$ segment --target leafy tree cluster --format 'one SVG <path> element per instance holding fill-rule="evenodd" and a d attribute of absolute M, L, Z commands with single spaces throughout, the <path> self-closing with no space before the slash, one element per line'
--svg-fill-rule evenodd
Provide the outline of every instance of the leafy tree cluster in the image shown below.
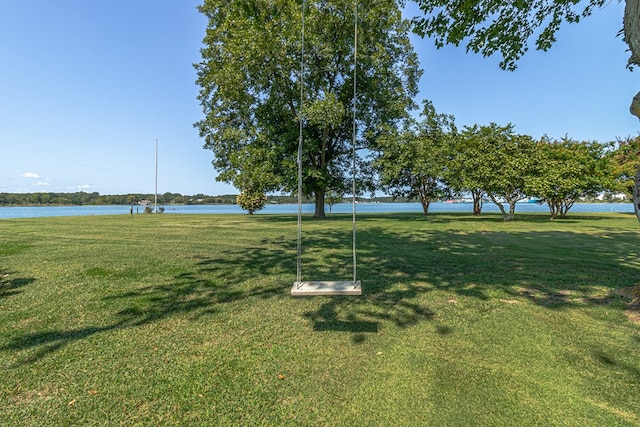
<path fill-rule="evenodd" d="M 89 193 L 87 192 L 61 193 L 49 192 L 38 192 L 36 193 L 0 193 L 0 205 L 19 205 L 23 206 L 36 205 L 97 205 L 128 204 L 128 195 L 101 195 L 96 192 Z"/>
<path fill-rule="evenodd" d="M 617 185 L 616 190 L 625 193 L 630 199 L 634 198 L 634 192 L 640 191 L 636 183 L 640 181 L 640 150 L 640 135 L 635 137 L 628 137 L 618 140 L 611 144 L 611 149 L 607 154 L 612 164 L 614 178 Z"/>
<path fill-rule="evenodd" d="M 605 153 L 606 145 L 595 142 L 579 142 L 566 138 L 559 141 L 554 141 L 544 137 L 538 144 L 537 149 L 538 160 L 534 166 L 533 173 L 526 185 L 526 191 L 545 202 L 549 207 L 552 218 L 564 217 L 575 202 L 582 198 L 593 197 L 604 191 L 614 191 L 619 187 L 616 183 L 612 165 Z"/>
<path fill-rule="evenodd" d="M 634 178 L 632 174 L 638 167 L 638 150 L 640 138 L 629 138 L 615 145 L 567 139 L 553 140 L 547 137 L 537 140 L 529 136 L 516 134 L 512 125 L 500 126 L 494 123 L 487 126 L 470 126 L 458 131 L 451 116 L 437 113 L 432 103 L 427 101 L 420 120 L 411 120 L 401 132 L 390 128 L 380 138 L 380 150 L 375 164 L 379 172 L 382 188 L 394 195 L 417 199 L 421 202 L 426 216 L 431 201 L 462 194 L 470 194 L 473 199 L 473 212 L 478 216 L 481 212 L 483 199 L 488 199 L 497 205 L 506 221 L 514 218 L 517 201 L 532 198 L 547 204 L 552 218 L 564 217 L 576 201 L 596 195 L 604 191 L 616 192 L 623 191 L 631 198 Z"/>
<path fill-rule="evenodd" d="M 474 197 L 474 212 L 480 214 L 483 196 L 498 204 L 506 220 L 513 217 L 516 202 L 532 195 L 548 203 L 552 216 L 564 216 L 576 199 L 608 187 L 603 177 L 615 160 L 630 168 L 629 156 L 612 154 L 604 161 L 602 144 L 546 139 L 535 141 L 530 136 L 514 134 L 512 126 L 475 126 L 456 131 L 451 117 L 435 113 L 432 105 L 426 102 L 422 122 L 407 121 L 421 72 L 409 38 L 409 31 L 434 39 L 436 46 L 466 44 L 467 50 L 487 56 L 500 53 L 502 69 L 513 70 L 533 39 L 538 50 L 550 49 L 562 22 L 577 23 L 605 5 L 606 0 L 482 0 L 474 1 L 414 0 L 425 15 L 406 21 L 400 15 L 404 0 L 265 0 L 239 1 L 205 0 L 199 10 L 209 19 L 200 61 L 196 66 L 204 119 L 195 124 L 214 156 L 213 164 L 219 172 L 218 179 L 232 184 L 244 192 L 295 191 L 298 166 L 302 169 L 304 195 L 315 197 L 316 217 L 324 217 L 325 197 L 330 194 L 346 194 L 350 177 L 350 137 L 357 141 L 357 148 L 380 153 L 374 164 L 358 155 L 359 189 L 373 189 L 374 165 L 380 175 L 382 186 L 396 196 L 419 198 L 426 214 L 430 201 L 456 191 L 467 191 Z M 628 66 L 640 65 L 640 0 L 627 0 L 621 34 L 631 53 Z M 618 164 L 618 181 L 626 181 L 640 221 L 640 166 L 622 172 Z M 633 99 L 630 112 L 640 118 L 640 93 Z M 301 165 L 296 164 L 296 152 L 301 158 Z M 358 81 L 358 92 L 352 91 Z"/>
<path fill-rule="evenodd" d="M 518 61 L 528 50 L 530 39 L 535 38 L 536 49 L 547 51 L 556 40 L 556 34 L 563 22 L 576 23 L 587 17 L 607 4 L 607 0 L 508 0 L 502 1 L 488 0 L 466 1 L 430 0 L 414 0 L 424 14 L 413 19 L 415 33 L 433 38 L 436 46 L 441 47 L 447 44 L 459 45 L 465 43 L 468 51 L 488 56 L 498 53 L 502 56 L 501 68 L 508 70 L 515 70 Z M 619 33 L 628 48 L 630 55 L 627 66 L 631 69 L 640 64 L 640 0 L 619 0 L 625 3 L 622 27 Z M 631 192 L 636 216 L 640 222 L 640 164 L 635 169 Z M 629 109 L 630 113 L 640 119 L 640 91 L 633 97 Z"/>
<path fill-rule="evenodd" d="M 382 189 L 395 197 L 404 197 L 410 199 L 417 199 L 421 202 L 424 214 L 428 213 L 429 206 L 432 201 L 444 198 L 451 194 L 449 186 L 446 181 L 447 169 L 456 132 L 453 117 L 436 113 L 434 106 L 430 101 L 425 101 L 422 115 L 424 121 L 408 120 L 402 132 L 397 132 L 391 128 L 386 129 L 379 139 L 378 146 L 381 154 L 375 163 L 378 169 L 381 180 Z"/>

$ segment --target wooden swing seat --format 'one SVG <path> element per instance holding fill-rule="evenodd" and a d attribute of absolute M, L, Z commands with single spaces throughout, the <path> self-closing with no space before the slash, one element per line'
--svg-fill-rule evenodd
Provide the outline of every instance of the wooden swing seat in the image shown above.
<path fill-rule="evenodd" d="M 357 280 L 354 285 L 354 281 L 310 281 L 294 282 L 291 291 L 291 296 L 326 296 L 347 295 L 351 296 L 358 295 L 362 295 L 361 281 Z"/>

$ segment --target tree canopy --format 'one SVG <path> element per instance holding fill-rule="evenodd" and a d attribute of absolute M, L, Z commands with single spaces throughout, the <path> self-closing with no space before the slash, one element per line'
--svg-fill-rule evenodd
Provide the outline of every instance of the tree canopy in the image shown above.
<path fill-rule="evenodd" d="M 473 139 L 475 148 L 462 156 L 466 159 L 474 158 L 472 174 L 469 181 L 476 181 L 478 187 L 482 189 L 499 209 L 505 221 L 512 220 L 515 213 L 516 203 L 528 196 L 526 190 L 527 181 L 531 175 L 537 161 L 535 141 L 529 135 L 521 135 L 514 133 L 512 125 L 502 126 L 492 123 L 487 126 L 474 126 L 465 128 L 463 132 L 463 138 Z M 508 211 L 504 206 L 505 202 L 508 206 Z M 471 145 L 467 144 L 467 148 Z"/>
<path fill-rule="evenodd" d="M 352 0 L 313 1 L 277 0 L 236 1 L 206 0 L 198 9 L 209 19 L 200 63 L 196 65 L 200 90 L 199 99 L 205 116 L 196 125 L 205 141 L 205 147 L 214 153 L 213 165 L 219 172 L 218 179 L 232 184 L 241 190 L 293 192 L 297 185 L 296 157 L 301 119 L 303 122 L 303 193 L 315 197 L 315 216 L 324 217 L 324 196 L 329 191 L 345 192 L 351 178 L 350 160 L 353 120 L 354 52 L 354 32 L 356 11 Z M 373 148 L 379 129 L 385 125 L 396 125 L 413 108 L 420 72 L 417 57 L 409 41 L 410 22 L 403 18 L 396 0 L 360 0 L 358 4 L 357 89 L 356 120 L 358 148 Z M 301 66 L 303 23 L 301 6 L 304 5 L 304 60 Z"/>
<path fill-rule="evenodd" d="M 528 50 L 531 37 L 535 39 L 536 49 L 547 51 L 556 40 L 555 35 L 564 21 L 571 23 L 578 22 L 592 13 L 594 9 L 605 4 L 608 0 L 591 0 L 587 1 L 573 0 L 516 0 L 506 1 L 496 0 L 462 1 L 434 0 L 414 0 L 425 13 L 425 17 L 416 17 L 414 21 L 416 33 L 434 38 L 438 48 L 450 43 L 456 46 L 465 41 L 467 50 L 487 56 L 500 53 L 502 57 L 500 68 L 514 70 L 517 66 L 517 62 Z"/>
<path fill-rule="evenodd" d="M 267 202 L 267 198 L 265 194 L 259 191 L 256 191 L 251 189 L 247 189 L 242 192 L 237 196 L 236 201 L 237 205 L 248 212 L 249 214 L 253 214 L 258 211 L 264 208 Z"/>
<path fill-rule="evenodd" d="M 548 50 L 556 40 L 556 33 L 563 22 L 574 23 L 592 14 L 595 9 L 606 4 L 608 0 L 488 0 L 466 1 L 430 0 L 414 0 L 425 15 L 414 18 L 415 32 L 423 36 L 433 37 L 436 45 L 440 48 L 446 44 L 459 45 L 464 42 L 467 50 L 487 56 L 500 53 L 502 57 L 501 68 L 508 70 L 514 70 L 520 57 L 527 52 L 531 38 L 535 38 L 536 49 Z M 640 64 L 640 0 L 626 0 L 623 24 L 621 34 L 630 51 L 629 68 Z M 633 192 L 636 215 L 640 222 L 640 167 L 637 167 Z M 633 97 L 630 108 L 631 113 L 640 119 L 640 92 Z"/>
<path fill-rule="evenodd" d="M 565 217 L 568 211 L 580 197 L 594 197 L 608 186 L 610 173 L 607 166 L 611 164 L 603 155 L 605 146 L 595 142 L 579 142 L 566 138 L 556 141 L 544 137 L 538 144 L 536 169 L 532 176 L 527 183 L 527 193 L 539 199 L 548 205 L 552 219 Z"/>
<path fill-rule="evenodd" d="M 615 149 L 607 154 L 612 162 L 613 179 L 617 183 L 616 190 L 623 192 L 634 201 L 634 210 L 638 219 L 640 220 L 640 136 L 618 139 L 614 145 Z"/>
<path fill-rule="evenodd" d="M 594 198 L 603 192 L 616 191 L 615 180 L 621 184 L 629 180 L 631 171 L 637 167 L 637 161 L 629 164 L 629 158 L 637 159 L 637 139 L 621 140 L 616 148 L 605 155 L 606 143 L 576 141 L 566 138 L 556 141 L 546 137 L 536 141 L 531 136 L 515 134 L 513 125 L 501 126 L 497 124 L 466 126 L 460 132 L 456 129 L 454 116 L 437 113 L 432 102 L 426 100 L 420 120 L 408 120 L 402 130 L 388 129 L 379 138 L 379 152 L 375 162 L 383 189 L 396 197 L 417 198 L 421 203 L 426 216 L 431 202 L 455 195 L 471 194 L 473 201 L 473 214 L 480 215 L 484 196 L 490 199 L 500 210 L 505 221 L 513 220 L 517 202 L 524 199 L 535 199 L 548 204 L 552 218 L 565 217 L 575 202 L 585 198 Z"/>
<path fill-rule="evenodd" d="M 429 206 L 432 200 L 440 199 L 448 194 L 449 187 L 446 182 L 447 169 L 456 133 L 456 129 L 453 116 L 437 113 L 431 101 L 425 101 L 420 121 L 414 120 L 408 121 L 405 129 L 401 132 L 391 129 L 380 137 L 378 144 L 380 154 L 375 163 L 379 171 L 383 188 L 395 197 L 406 197 L 410 199 L 418 199 L 422 204 L 424 216 L 428 214 Z"/>

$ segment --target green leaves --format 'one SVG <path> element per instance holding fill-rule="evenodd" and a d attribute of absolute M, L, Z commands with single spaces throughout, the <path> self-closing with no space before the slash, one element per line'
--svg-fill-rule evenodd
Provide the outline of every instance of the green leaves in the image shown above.
<path fill-rule="evenodd" d="M 617 141 L 614 150 L 610 151 L 607 155 L 611 162 L 613 178 L 615 181 L 617 190 L 625 193 L 628 197 L 632 197 L 633 190 L 635 183 L 635 176 L 640 165 L 640 136 L 628 137 Z"/>
<path fill-rule="evenodd" d="M 378 139 L 378 147 L 382 152 L 376 160 L 376 165 L 379 171 L 383 188 L 388 191 L 396 197 L 418 198 L 421 202 L 426 216 L 430 202 L 434 199 L 443 197 L 448 194 L 448 186 L 446 182 L 447 171 L 449 167 L 449 160 L 453 151 L 456 130 L 452 116 L 437 113 L 431 101 L 425 101 L 423 111 L 421 115 L 423 121 L 410 123 L 407 129 L 400 133 L 389 129 Z"/>
<path fill-rule="evenodd" d="M 414 30 L 417 34 L 434 38 L 436 46 L 442 47 L 446 44 L 458 45 L 466 40 L 467 50 L 487 57 L 499 52 L 502 57 L 500 67 L 507 70 L 514 70 L 520 57 L 528 50 L 529 40 L 537 33 L 535 44 L 537 49 L 547 51 L 555 41 L 555 35 L 563 21 L 574 23 L 591 14 L 594 8 L 602 6 L 607 1 L 603 0 L 516 0 L 507 1 L 493 0 L 465 1 L 429 0 L 414 0 L 426 16 L 413 18 Z"/>
<path fill-rule="evenodd" d="M 552 218 L 567 216 L 567 212 L 580 197 L 593 196 L 607 187 L 606 161 L 603 157 L 604 146 L 594 142 L 578 142 L 566 138 L 555 142 L 544 137 L 538 144 L 536 171 L 527 182 L 527 193 L 546 202 L 549 206 Z"/>
<path fill-rule="evenodd" d="M 305 55 L 302 59 L 302 18 L 301 2 L 293 0 L 271 0 L 237 1 L 207 0 L 199 9 L 209 20 L 202 51 L 202 61 L 196 67 L 204 118 L 195 125 L 205 140 L 205 147 L 213 152 L 219 179 L 244 189 L 247 182 L 262 189 L 293 191 L 296 186 L 296 164 L 300 119 L 304 120 L 303 187 L 306 194 L 321 198 L 327 189 L 344 188 L 351 177 L 350 159 L 354 117 L 349 113 L 354 103 L 354 45 L 355 9 L 353 0 L 305 1 Z M 396 0 L 360 0 L 358 17 L 357 110 L 358 148 L 371 148 L 382 125 L 395 125 L 408 116 L 408 111 L 413 108 L 420 73 L 417 58 L 409 39 L 410 22 L 403 20 Z M 360 158 L 360 170 L 368 170 L 365 158 Z M 301 75 L 301 60 L 304 59 L 304 76 Z M 255 167 L 262 173 L 258 176 L 254 171 Z"/>
<path fill-rule="evenodd" d="M 476 197 L 480 197 L 484 192 L 498 206 L 505 220 L 511 220 L 514 214 L 516 202 L 526 197 L 526 181 L 530 175 L 536 159 L 534 142 L 529 136 L 515 134 L 511 125 L 501 126 L 493 123 L 487 126 L 480 126 L 466 127 L 462 132 L 459 138 L 455 156 L 452 163 L 452 173 L 455 177 L 454 183 L 456 188 L 471 192 Z M 509 205 L 509 212 L 504 208 L 503 201 Z"/>
<path fill-rule="evenodd" d="M 487 56 L 500 52 L 502 59 L 500 67 L 507 70 L 515 70 L 519 59 L 528 49 L 530 39 L 534 37 L 537 50 L 547 51 L 556 40 L 555 36 L 563 22 L 576 23 L 588 16 L 596 9 L 605 5 L 608 0 L 513 0 L 509 1 L 493 0 L 461 1 L 435 0 L 415 0 L 425 15 L 413 18 L 414 31 L 419 35 L 433 37 L 437 48 L 449 44 L 458 45 L 464 41 L 468 50 Z M 624 14 L 622 35 L 631 53 L 628 63 L 629 68 L 640 63 L 640 27 L 639 23 L 640 5 L 638 0 L 627 0 Z M 640 168 L 630 189 L 633 193 L 637 216 L 640 221 Z M 634 96 L 630 108 L 630 113 L 640 118 L 640 92 Z"/>
<path fill-rule="evenodd" d="M 267 200 L 266 195 L 262 192 L 258 190 L 254 189 L 246 189 L 241 192 L 236 198 L 236 202 L 243 210 L 247 210 L 249 214 L 252 214 L 259 210 L 263 209 L 266 204 Z"/>
<path fill-rule="evenodd" d="M 603 158 L 604 146 L 595 142 L 578 142 L 567 139 L 554 141 L 544 138 L 540 141 L 535 141 L 529 136 L 515 134 L 511 125 L 503 127 L 494 124 L 487 126 L 476 126 L 464 129 L 459 139 L 458 152 L 454 162 L 454 170 L 457 177 L 456 187 L 470 191 L 480 189 L 488 195 L 501 210 L 506 219 L 511 219 L 515 210 L 515 202 L 528 197 L 540 199 L 548 204 L 553 217 L 565 215 L 579 197 L 593 196 L 607 187 L 607 163 Z M 502 208 L 502 200 L 511 206 L 509 214 Z"/>
<path fill-rule="evenodd" d="M 328 93 L 324 99 L 319 99 L 311 101 L 307 106 L 303 107 L 303 116 L 310 125 L 324 131 L 339 128 L 342 124 L 346 115 L 346 108 L 337 98 L 335 93 Z"/>

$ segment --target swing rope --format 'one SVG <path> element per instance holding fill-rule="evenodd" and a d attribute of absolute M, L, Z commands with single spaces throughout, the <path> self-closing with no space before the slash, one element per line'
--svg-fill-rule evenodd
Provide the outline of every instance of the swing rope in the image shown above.
<path fill-rule="evenodd" d="M 298 175 L 298 206 L 297 229 L 297 277 L 295 288 L 299 289 L 303 286 L 302 277 L 302 202 L 303 194 L 302 190 L 303 170 L 302 166 L 303 154 L 303 115 L 304 93 L 305 51 L 305 0 L 303 0 L 301 14 L 302 25 L 301 33 L 300 84 L 299 129 L 299 136 L 297 157 Z M 353 119 L 352 148 L 352 226 L 353 242 L 352 246 L 353 260 L 353 284 L 354 291 L 359 285 L 357 278 L 356 228 L 356 194 L 357 154 L 356 150 L 357 128 L 356 124 L 357 98 L 357 59 L 358 27 L 358 5 L 356 0 L 355 6 L 354 40 L 353 87 L 352 109 Z"/>
<path fill-rule="evenodd" d="M 352 97 L 353 121 L 352 148 L 352 221 L 353 245 L 352 249 L 353 257 L 353 281 L 354 287 L 356 286 L 357 268 L 356 243 L 356 161 L 357 157 L 356 152 L 356 143 L 357 129 L 356 125 L 357 95 L 357 78 L 356 74 L 357 70 L 358 21 L 358 5 L 356 1 L 355 7 L 354 32 L 354 55 L 353 78 L 353 99 Z"/>
<path fill-rule="evenodd" d="M 297 157 L 298 171 L 298 206 L 297 229 L 297 286 L 299 289 L 302 285 L 302 163 L 303 141 L 303 113 L 302 109 L 304 100 L 304 69 L 305 27 L 305 1 L 302 1 L 302 39 L 300 65 L 300 94 L 299 117 L 299 137 Z"/>

